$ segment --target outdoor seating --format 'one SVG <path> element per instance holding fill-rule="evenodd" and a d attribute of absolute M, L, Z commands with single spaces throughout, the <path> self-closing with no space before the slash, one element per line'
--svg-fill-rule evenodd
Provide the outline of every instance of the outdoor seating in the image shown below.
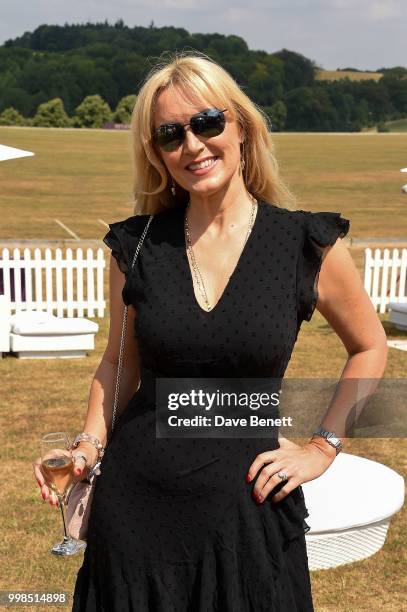
<path fill-rule="evenodd" d="M 84 318 L 58 318 L 51 314 L 44 312 L 27 311 L 10 316 L 10 351 L 16 354 L 19 358 L 84 357 L 87 352 L 94 349 L 94 337 L 99 327 L 97 323 Z"/>
<path fill-rule="evenodd" d="M 378 462 L 341 451 L 328 469 L 319 477 L 302 485 L 306 505 L 310 516 L 305 519 L 311 529 L 306 535 L 308 561 L 311 570 L 325 569 L 364 559 L 374 554 L 383 546 L 392 516 L 402 508 L 404 502 L 405 488 L 403 477 L 392 469 Z"/>

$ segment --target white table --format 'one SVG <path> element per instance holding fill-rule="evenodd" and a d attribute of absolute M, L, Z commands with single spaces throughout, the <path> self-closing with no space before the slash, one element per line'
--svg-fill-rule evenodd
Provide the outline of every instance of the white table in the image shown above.
<path fill-rule="evenodd" d="M 405 491 L 404 479 L 400 474 L 380 463 L 341 451 L 326 472 L 316 479 L 302 484 L 306 506 L 309 512 L 309 517 L 305 519 L 311 529 L 306 535 L 307 552 L 310 570 L 324 569 L 337 566 L 367 558 L 376 552 L 383 546 L 392 516 L 403 506 Z M 401 438 L 401 444 L 406 442 Z"/>

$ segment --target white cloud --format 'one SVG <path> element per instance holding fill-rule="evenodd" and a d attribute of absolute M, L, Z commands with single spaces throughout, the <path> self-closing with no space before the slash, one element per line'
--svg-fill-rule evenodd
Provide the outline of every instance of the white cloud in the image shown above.
<path fill-rule="evenodd" d="M 390 19 L 399 19 L 403 17 L 407 19 L 407 12 L 405 2 L 403 7 L 400 7 L 398 2 L 390 0 L 385 1 L 387 2 L 378 1 L 372 2 L 369 8 L 369 15 L 372 20 L 377 21 L 385 20 Z"/>

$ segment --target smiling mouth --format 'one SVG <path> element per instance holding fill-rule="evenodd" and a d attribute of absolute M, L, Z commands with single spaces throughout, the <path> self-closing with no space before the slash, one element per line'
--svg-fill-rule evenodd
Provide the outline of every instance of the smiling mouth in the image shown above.
<path fill-rule="evenodd" d="M 195 171 L 208 168 L 215 164 L 215 163 L 219 157 L 220 156 L 214 156 L 211 158 L 207 159 L 200 163 L 192 163 L 187 166 L 186 167 L 187 170 L 191 171 Z"/>

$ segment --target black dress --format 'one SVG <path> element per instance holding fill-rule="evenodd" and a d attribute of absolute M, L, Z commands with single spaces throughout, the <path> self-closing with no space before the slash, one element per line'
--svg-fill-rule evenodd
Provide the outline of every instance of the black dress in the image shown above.
<path fill-rule="evenodd" d="M 323 248 L 348 232 L 349 222 L 334 212 L 291 211 L 260 201 L 252 231 L 222 297 L 210 312 L 202 310 L 195 297 L 184 237 L 184 206 L 155 214 L 132 272 L 128 272 L 138 240 L 149 217 L 141 214 L 111 225 L 104 241 L 111 249 L 127 279 L 122 295 L 126 303 L 134 305 L 137 311 L 135 327 L 141 359 L 141 385 L 117 421 L 96 482 L 89 523 L 88 543 L 75 585 L 73 611 L 142 612 L 310 612 L 313 607 L 305 539 L 307 510 L 301 485 L 279 502 L 271 503 L 271 495 L 259 505 L 251 495 L 255 480 L 248 484 L 245 479 L 249 467 L 259 453 L 280 446 L 276 438 L 156 438 L 154 382 L 157 377 L 284 377 L 302 320 L 310 320 L 317 301 L 316 286 Z"/>

